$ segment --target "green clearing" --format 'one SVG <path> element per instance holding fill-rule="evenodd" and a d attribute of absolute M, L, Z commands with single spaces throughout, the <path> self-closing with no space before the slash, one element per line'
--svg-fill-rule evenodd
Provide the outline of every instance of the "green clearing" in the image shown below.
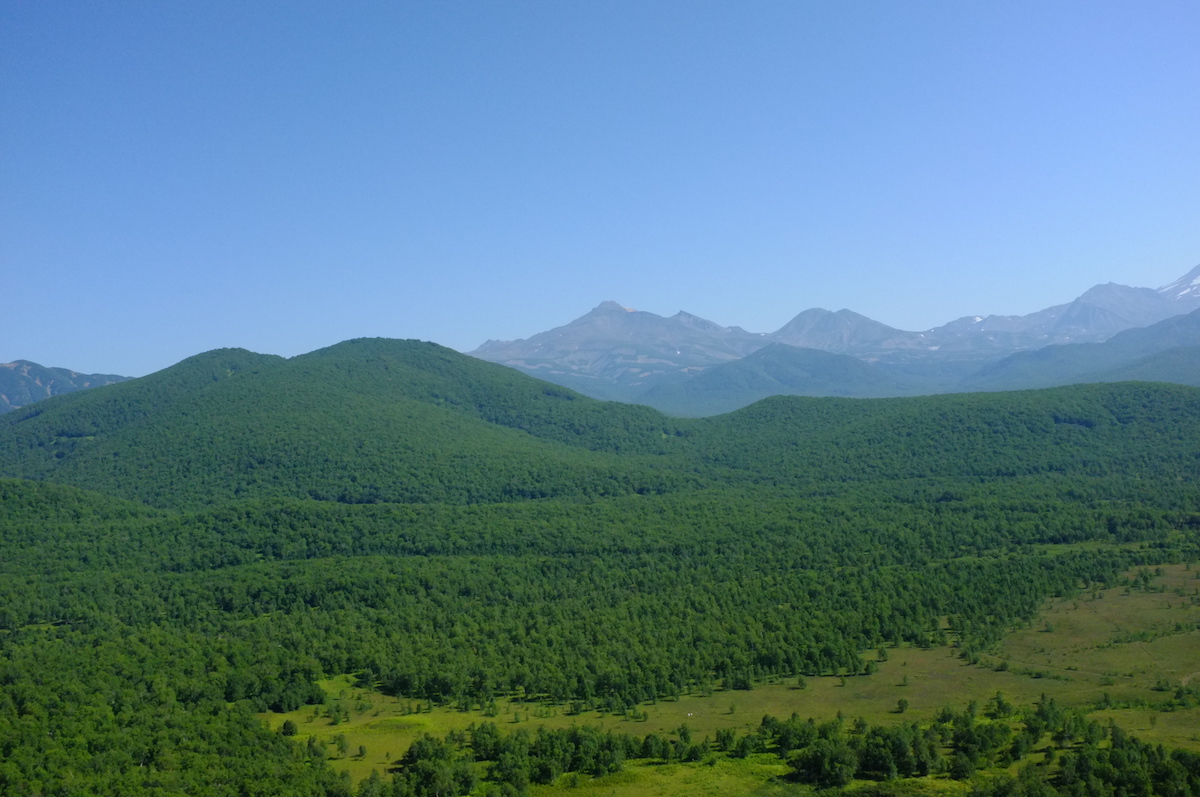
<path fill-rule="evenodd" d="M 491 720 L 505 731 L 585 725 L 641 736 L 652 732 L 671 736 L 685 723 L 695 738 L 714 738 L 719 730 L 752 733 L 765 715 L 812 717 L 821 723 L 842 714 L 847 720 L 863 718 L 872 726 L 910 722 L 929 723 L 944 706 L 960 709 L 972 701 L 982 703 L 998 692 L 1016 706 L 1032 706 L 1043 694 L 1062 706 L 1088 710 L 1089 718 L 1107 725 L 1110 720 L 1148 742 L 1200 752 L 1200 708 L 1163 711 L 1158 708 L 1171 694 L 1160 687 L 1186 685 L 1200 673 L 1200 568 L 1179 564 L 1125 572 L 1122 585 L 1049 601 L 1034 623 L 1010 633 L 975 665 L 965 662 L 957 645 L 890 647 L 872 675 L 805 678 L 801 689 L 795 679 L 772 679 L 749 690 L 716 690 L 712 695 L 690 694 L 639 706 L 639 720 L 594 710 L 570 715 L 568 707 L 505 697 L 497 700 L 494 715 L 394 697 L 355 685 L 352 676 L 340 676 L 319 683 L 328 696 L 325 706 L 309 706 L 283 714 L 259 715 L 277 732 L 288 719 L 296 724 L 300 742 L 314 736 L 328 751 L 330 765 L 359 783 L 374 770 L 384 774 L 423 733 L 439 737 Z M 706 763 L 629 762 L 623 772 L 598 778 L 564 776 L 557 785 L 535 787 L 535 794 L 612 795 L 659 795 L 809 793 L 807 787 L 776 782 L 788 769 L 775 755 L 756 755 L 740 761 L 717 754 Z M 964 784 L 930 776 L 905 785 L 923 794 L 967 792 Z M 1122 708 L 1096 709 L 1106 694 Z M 339 756 L 335 739 L 342 734 L 349 755 Z M 335 725 L 328 714 L 339 709 L 349 716 Z M 910 703 L 904 715 L 896 711 L 901 697 Z"/>
<path fill-rule="evenodd" d="M 1073 598 L 1053 600 L 1032 627 L 1008 636 L 997 654 L 1015 668 L 1029 668 L 1071 678 L 1075 683 L 1104 686 L 1115 695 L 1130 695 L 1129 699 L 1152 699 L 1152 689 L 1164 679 L 1174 685 L 1187 684 L 1200 668 L 1200 578 L 1200 571 L 1182 564 L 1155 568 L 1161 575 L 1149 575 L 1148 588 L 1138 586 L 1138 570 L 1125 574 L 1135 585 L 1087 592 Z"/>

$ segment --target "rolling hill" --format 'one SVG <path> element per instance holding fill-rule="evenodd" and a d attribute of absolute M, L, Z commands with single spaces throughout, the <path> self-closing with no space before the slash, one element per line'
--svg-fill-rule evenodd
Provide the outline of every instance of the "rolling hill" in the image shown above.
<path fill-rule="evenodd" d="M 304 497 L 352 502 L 403 501 L 475 502 L 556 495 L 586 495 L 660 490 L 677 478 L 636 461 L 618 460 L 616 454 L 658 452 L 670 423 L 649 408 L 601 403 L 437 346 L 408 341 L 356 340 L 288 360 L 233 349 L 202 354 L 150 376 L 94 391 L 63 396 L 5 415 L 0 422 L 0 457 L 5 475 L 54 480 L 168 507 L 234 497 Z"/>

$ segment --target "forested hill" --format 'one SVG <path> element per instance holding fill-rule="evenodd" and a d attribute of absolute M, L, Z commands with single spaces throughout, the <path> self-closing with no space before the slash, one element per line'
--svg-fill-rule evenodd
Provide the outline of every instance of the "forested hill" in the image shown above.
<path fill-rule="evenodd" d="M 660 451 L 672 424 L 648 408 L 601 403 L 435 345 L 410 341 L 356 340 L 288 360 L 225 349 L 199 355 L 150 376 L 102 390 L 59 397 L 7 415 L 0 422 L 0 458 L 6 475 L 52 480 L 164 506 L 184 506 L 231 498 L 270 496 L 360 502 L 480 502 L 567 495 L 588 496 L 664 490 L 680 478 L 649 468 L 639 457 L 619 458 L 618 453 Z"/>
<path fill-rule="evenodd" d="M 797 484 L 936 477 L 997 478 L 1047 472 L 1191 477 L 1200 449 L 1200 389 L 1136 383 L 1076 386 L 1040 391 L 873 400 L 776 397 L 722 417 L 672 420 L 646 407 L 601 402 L 429 343 L 363 338 L 287 360 L 233 349 L 209 352 L 142 379 L 48 400 L 0 418 L 0 475 L 67 483 L 162 507 L 189 507 L 244 498 L 314 499 L 350 503 L 480 503 L 554 497 L 592 498 L 637 493 L 666 493 L 706 486 L 756 482 Z"/>
<path fill-rule="evenodd" d="M 810 482 L 870 481 L 936 477 L 974 480 L 1051 473 L 1097 476 L 1117 473 L 1138 477 L 1175 476 L 1193 482 L 1200 453 L 1200 389 L 1152 382 L 1068 386 L 1049 390 L 868 400 L 794 397 L 774 397 L 728 415 L 696 420 L 691 427 L 694 455 L 711 464 L 753 474 L 759 481 Z"/>

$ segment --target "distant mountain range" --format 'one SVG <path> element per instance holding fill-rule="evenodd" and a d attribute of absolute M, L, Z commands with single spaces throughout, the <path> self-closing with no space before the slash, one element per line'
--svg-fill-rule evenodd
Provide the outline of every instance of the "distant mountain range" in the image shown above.
<path fill-rule="evenodd" d="M 964 381 L 963 388 L 978 390 L 1038 388 L 1078 383 L 1117 381 L 1131 379 L 1199 384 L 1195 378 L 1197 355 L 1200 350 L 1200 310 L 1141 328 L 1127 329 L 1104 342 L 1048 346 L 1040 349 L 1016 353 L 984 368 Z"/>
<path fill-rule="evenodd" d="M 92 387 L 126 381 L 131 377 L 107 374 L 82 374 L 65 368 L 47 367 L 25 360 L 19 360 L 9 363 L 0 363 L 0 414 L 49 397 Z"/>
<path fill-rule="evenodd" d="M 1013 389 L 1119 378 L 1153 379 L 1194 384 L 1188 351 L 1165 355 L 1168 349 L 1195 345 L 1189 325 L 1200 325 L 1200 318 L 1184 321 L 1180 317 L 1200 309 L 1200 270 L 1200 265 L 1159 290 L 1110 284 L 1096 285 L 1073 301 L 1023 316 L 967 316 L 923 332 L 904 332 L 845 309 L 834 312 L 818 308 L 803 311 L 774 333 L 756 333 L 715 323 L 684 312 L 666 318 L 608 301 L 566 325 L 517 341 L 487 341 L 470 355 L 503 364 L 598 398 L 648 404 L 675 415 L 700 415 L 729 411 L 774 394 L 863 397 L 897 396 L 947 392 Z M 1124 338 L 1120 333 L 1150 326 L 1156 331 Z M 1070 369 L 1055 365 L 1070 360 Z M 1113 338 L 1113 347 L 1100 346 Z"/>
<path fill-rule="evenodd" d="M 745 357 L 713 367 L 691 376 L 683 375 L 667 376 L 657 380 L 638 394 L 637 401 L 673 415 L 694 416 L 713 415 L 732 411 L 764 398 L 775 395 L 831 396 L 864 398 L 921 394 L 921 381 L 908 375 L 887 370 L 847 355 L 777 343 L 772 343 Z"/>
<path fill-rule="evenodd" d="M 488 341 L 469 354 L 600 399 L 648 405 L 675 416 L 696 416 L 726 413 L 773 395 L 826 396 L 868 398 L 1039 388 L 1078 383 L 1138 380 L 1200 385 L 1200 270 L 1199 266 L 1158 290 L 1110 284 L 1096 285 L 1073 301 L 1023 316 L 967 316 L 922 332 L 901 331 L 846 309 L 833 312 L 818 308 L 806 309 L 773 333 L 758 333 L 721 325 L 682 311 L 668 318 L 606 301 L 573 322 L 519 341 Z M 116 374 L 86 374 L 21 360 L 0 365 L 0 414 L 46 398 L 130 379 Z"/>

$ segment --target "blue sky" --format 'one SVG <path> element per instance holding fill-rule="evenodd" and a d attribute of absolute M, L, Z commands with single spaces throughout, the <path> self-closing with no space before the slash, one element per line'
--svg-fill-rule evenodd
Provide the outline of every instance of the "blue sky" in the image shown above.
<path fill-rule="evenodd" d="M 469 351 L 487 338 L 521 338 L 571 320 L 605 299 L 666 315 L 682 309 L 724 324 L 770 332 L 807 307 L 849 308 L 902 329 L 925 329 L 966 314 L 1025 313 L 1068 300 L 1100 281 L 1158 287 L 1200 262 L 1200 5 L 1194 2 L 494 2 L 344 3 L 204 2 L 53 3 L 9 0 L 0 6 L 0 362 L 18 358 L 81 370 L 142 375 L 212 347 L 237 346 L 289 356 L 358 336 L 415 337 Z"/>

